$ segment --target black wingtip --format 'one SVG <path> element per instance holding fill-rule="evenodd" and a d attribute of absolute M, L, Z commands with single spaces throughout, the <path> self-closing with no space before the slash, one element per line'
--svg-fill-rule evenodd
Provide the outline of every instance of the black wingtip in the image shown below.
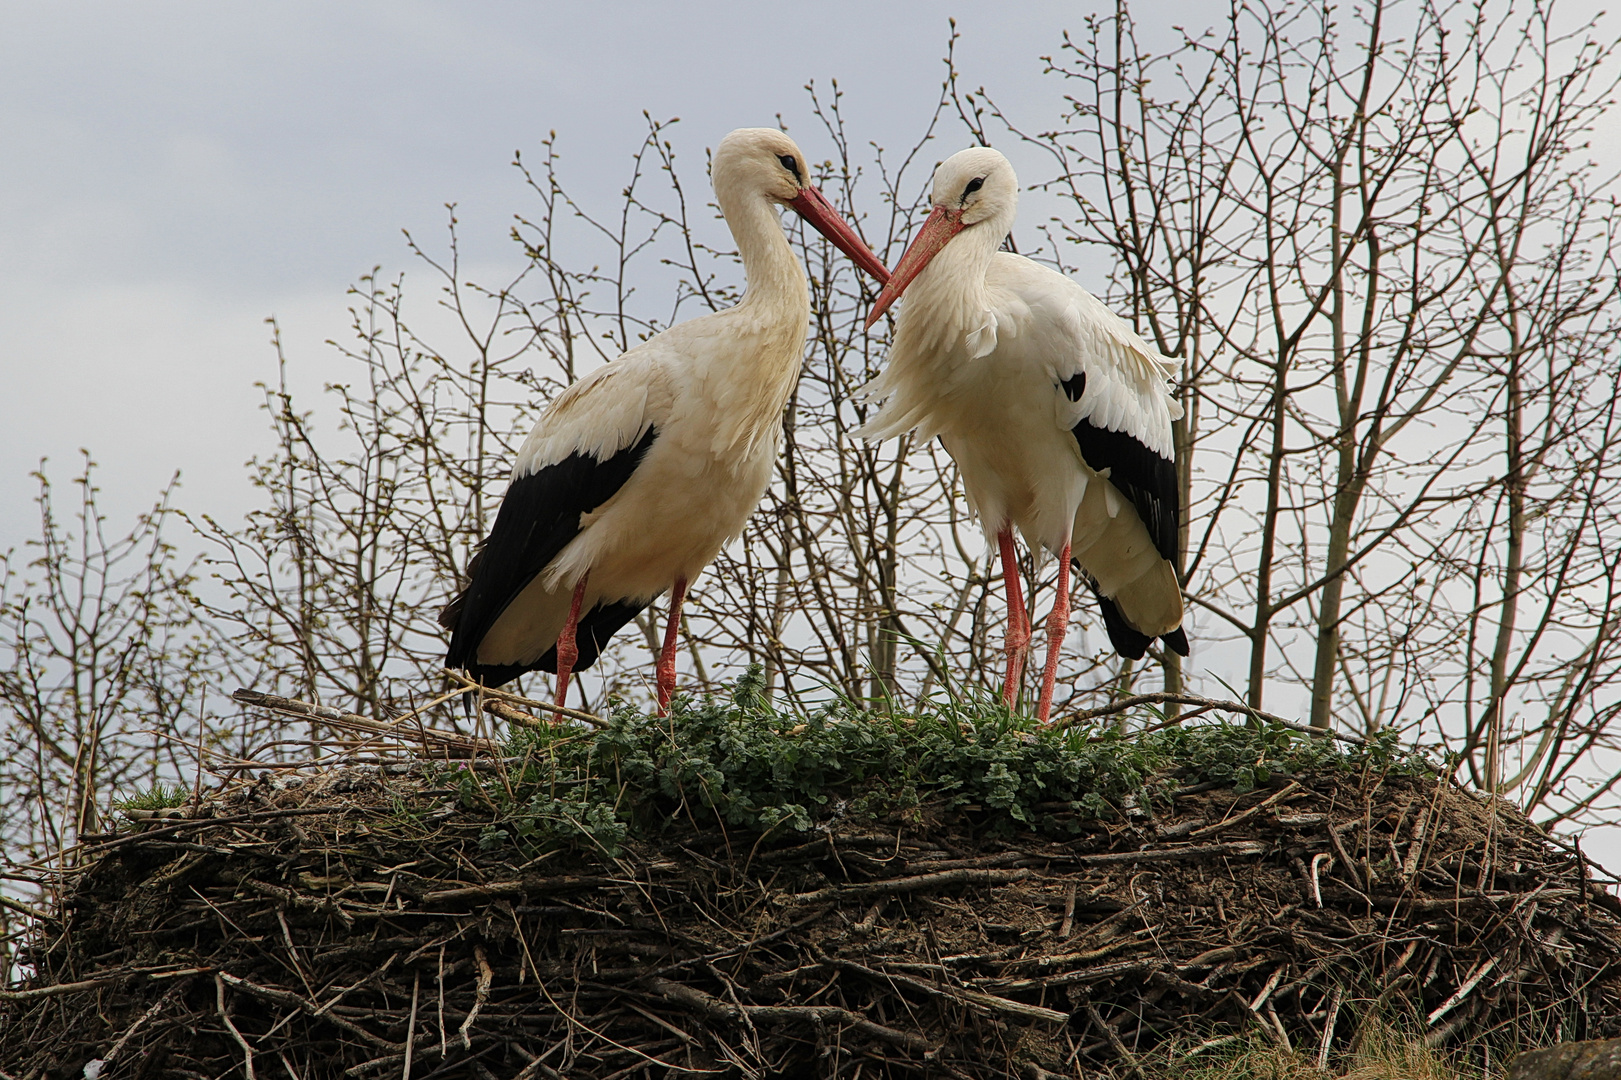
<path fill-rule="evenodd" d="M 1096 593 L 1107 632 L 1113 646 L 1118 654 L 1129 659 L 1135 660 L 1143 657 L 1151 641 L 1149 637 L 1128 625 L 1115 602 L 1100 593 Z"/>
<path fill-rule="evenodd" d="M 1094 586 L 1094 594 L 1097 598 L 1109 638 L 1116 652 L 1123 657 L 1134 660 L 1142 659 L 1153 639 L 1130 626 L 1114 601 L 1098 592 Z M 1189 656 L 1189 645 L 1184 628 L 1179 626 L 1171 632 L 1159 636 L 1167 648 L 1184 657 Z"/>
<path fill-rule="evenodd" d="M 594 664 L 614 634 L 646 607 L 648 601 L 619 601 L 598 604 L 580 619 L 576 632 L 578 656 L 573 668 L 574 673 L 587 670 Z M 556 673 L 556 649 L 555 644 L 531 664 L 486 665 L 477 663 L 470 649 L 457 650 L 458 638 L 447 657 L 447 667 L 465 669 L 474 680 L 489 688 L 498 687 L 527 672 L 536 671 L 552 674 Z M 459 655 L 464 650 L 468 655 Z"/>

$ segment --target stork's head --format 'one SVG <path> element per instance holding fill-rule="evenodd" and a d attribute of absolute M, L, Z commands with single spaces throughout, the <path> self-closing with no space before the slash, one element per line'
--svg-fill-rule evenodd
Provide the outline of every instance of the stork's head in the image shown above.
<path fill-rule="evenodd" d="M 977 239 L 988 253 L 997 249 L 1010 230 L 1017 212 L 1018 184 L 1011 163 L 997 150 L 984 146 L 965 149 L 940 164 L 935 171 L 930 215 L 906 251 L 866 319 L 868 328 L 877 321 L 935 256 L 957 237 Z"/>
<path fill-rule="evenodd" d="M 858 267 L 886 283 L 890 272 L 811 182 L 806 159 L 793 140 L 780 130 L 765 128 L 743 128 L 730 132 L 717 147 L 712 166 L 712 183 L 723 206 L 733 197 L 754 193 L 791 208 L 854 261 Z"/>
<path fill-rule="evenodd" d="M 932 193 L 933 207 L 965 228 L 983 224 L 991 231 L 1001 233 L 995 238 L 998 245 L 1011 228 L 1017 210 L 1018 190 L 1017 179 L 1011 164 L 1003 154 L 993 148 L 980 146 L 961 151 L 940 164 L 935 171 Z"/>

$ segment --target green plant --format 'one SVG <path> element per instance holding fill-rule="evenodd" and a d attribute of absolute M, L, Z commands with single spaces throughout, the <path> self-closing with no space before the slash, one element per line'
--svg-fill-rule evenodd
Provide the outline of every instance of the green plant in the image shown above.
<path fill-rule="evenodd" d="M 137 811 L 153 811 L 173 808 L 183 804 L 191 797 L 191 790 L 179 784 L 167 784 L 160 781 L 135 795 L 123 798 L 116 798 L 113 803 L 114 809 L 120 812 Z"/>
<path fill-rule="evenodd" d="M 1383 741 L 1357 748 L 1272 725 L 1198 724 L 1127 736 L 1111 726 L 1044 729 L 988 696 L 936 697 L 913 716 L 874 711 L 839 699 L 807 712 L 779 711 L 764 694 L 764 676 L 757 667 L 738 679 L 726 697 L 677 698 L 668 717 L 659 719 L 621 706 L 602 730 L 516 730 L 504 746 L 505 773 L 495 781 L 465 769 L 446 776 L 464 806 L 481 808 L 491 816 L 484 843 L 587 844 L 612 854 L 634 836 L 654 837 L 674 819 L 759 833 L 808 832 L 832 821 L 925 813 L 958 816 L 993 834 L 1029 830 L 1056 837 L 1073 835 L 1090 819 L 1114 817 L 1129 805 L 1151 810 L 1173 787 L 1214 780 L 1246 791 L 1277 776 L 1326 771 L 1420 769 L 1426 765 Z"/>

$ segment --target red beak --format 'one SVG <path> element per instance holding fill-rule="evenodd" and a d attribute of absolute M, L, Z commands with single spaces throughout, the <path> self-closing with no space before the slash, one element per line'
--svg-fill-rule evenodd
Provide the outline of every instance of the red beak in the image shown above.
<path fill-rule="evenodd" d="M 850 258 L 859 267 L 884 284 L 890 280 L 889 271 L 820 192 L 814 186 L 805 186 L 788 205 Z"/>
<path fill-rule="evenodd" d="M 876 301 L 867 318 L 865 327 L 870 328 L 899 297 L 936 254 L 963 228 L 961 211 L 936 206 L 904 254 Z"/>

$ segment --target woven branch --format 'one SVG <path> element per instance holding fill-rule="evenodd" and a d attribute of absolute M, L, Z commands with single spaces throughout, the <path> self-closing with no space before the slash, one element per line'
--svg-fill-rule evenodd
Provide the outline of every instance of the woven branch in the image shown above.
<path fill-rule="evenodd" d="M 1621 1033 L 1621 911 L 1585 877 L 1586 866 L 1501 806 L 1426 779 L 1350 774 L 1286 777 L 1254 793 L 1193 784 L 1147 815 L 1095 823 L 1056 803 L 1046 836 L 990 828 L 991 817 L 930 808 L 808 836 L 746 834 L 688 812 L 669 816 L 662 836 L 629 843 L 610 856 L 594 845 L 533 851 L 511 837 L 492 844 L 495 809 L 446 805 L 441 771 L 425 764 L 413 772 L 393 765 L 320 773 L 300 785 L 240 784 L 176 820 L 152 816 L 129 833 L 83 849 L 61 884 L 63 902 L 19 959 L 39 974 L 0 995 L 0 1071 L 13 1076 L 71 1073 L 110 1050 L 177 1075 L 403 1076 L 536 1078 L 732 1074 L 869 1075 L 1040 1078 L 1129 1073 L 1257 1031 L 1332 1066 L 1372 1021 L 1407 1023 L 1431 1044 L 1465 1048 L 1484 1033 L 1523 1044 Z"/>

